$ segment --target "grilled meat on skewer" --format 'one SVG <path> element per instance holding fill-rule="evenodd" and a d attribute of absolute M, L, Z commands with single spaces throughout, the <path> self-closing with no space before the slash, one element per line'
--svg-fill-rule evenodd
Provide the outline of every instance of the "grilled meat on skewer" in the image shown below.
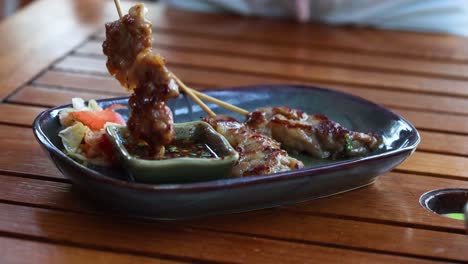
<path fill-rule="evenodd" d="M 128 14 L 114 22 L 106 24 L 106 39 L 103 44 L 103 50 L 108 59 L 106 65 L 110 74 L 114 76 L 124 87 L 133 92 L 129 100 L 130 116 L 127 123 L 129 131 L 137 141 L 143 141 L 149 144 L 151 156 L 158 156 L 164 154 L 164 146 L 172 141 L 174 137 L 173 120 L 172 112 L 166 104 L 169 99 L 177 97 L 179 93 L 178 86 L 165 66 L 165 60 L 158 54 L 152 53 L 151 45 L 152 41 L 152 24 L 144 18 L 146 10 L 143 4 L 137 4 L 130 9 Z"/>

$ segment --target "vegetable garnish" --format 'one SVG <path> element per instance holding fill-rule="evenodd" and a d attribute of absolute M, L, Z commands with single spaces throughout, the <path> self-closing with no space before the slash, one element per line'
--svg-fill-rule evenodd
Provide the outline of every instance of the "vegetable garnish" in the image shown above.
<path fill-rule="evenodd" d="M 62 140 L 63 145 L 66 151 L 69 152 L 76 152 L 80 146 L 87 131 L 87 128 L 81 123 L 77 123 L 64 129 L 59 132 L 59 136 Z"/>
<path fill-rule="evenodd" d="M 115 123 L 125 125 L 125 120 L 121 116 L 121 115 L 115 112 L 112 109 L 108 108 L 100 111 L 83 111 L 71 112 L 70 114 L 73 119 L 82 123 L 86 126 L 95 131 L 102 129 L 107 122 Z"/>
<path fill-rule="evenodd" d="M 347 134 L 345 135 L 346 145 L 346 149 L 348 152 L 353 150 L 353 148 L 352 141 L 353 141 L 352 137 L 349 136 L 351 135 Z"/>
<path fill-rule="evenodd" d="M 125 121 L 119 113 L 112 111 L 118 108 L 125 108 L 121 105 L 113 105 L 103 110 L 95 100 L 90 100 L 87 105 L 82 98 L 72 98 L 72 108 L 66 108 L 59 113 L 60 124 L 65 128 L 59 132 L 59 137 L 61 138 L 66 154 L 75 159 L 83 162 L 96 165 L 107 166 L 111 164 L 114 158 L 111 145 L 104 129 L 108 123 L 113 123 L 125 125 Z"/>

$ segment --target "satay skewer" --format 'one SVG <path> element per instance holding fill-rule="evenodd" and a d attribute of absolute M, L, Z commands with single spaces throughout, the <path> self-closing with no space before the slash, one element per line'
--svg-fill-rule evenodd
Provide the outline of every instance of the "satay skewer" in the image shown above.
<path fill-rule="evenodd" d="M 181 88 L 183 93 L 185 93 L 201 107 L 204 111 L 208 113 L 209 116 L 217 116 L 200 98 L 212 103 L 216 104 L 224 108 L 242 115 L 246 117 L 249 113 L 248 111 L 220 100 L 204 94 L 191 88 L 187 86 L 174 74 L 171 71 L 170 73 L 176 82 Z M 115 5 L 120 19 L 123 15 L 119 0 L 114 0 Z"/>
<path fill-rule="evenodd" d="M 246 117 L 249 113 L 247 110 L 240 108 L 236 106 L 215 98 L 207 95 L 185 85 L 176 75 L 171 72 L 172 77 L 173 77 L 180 87 L 182 87 L 183 91 L 195 101 L 200 100 L 200 98 L 204 100 L 215 104 L 229 110 L 242 115 Z M 208 113 L 213 111 L 208 107 L 206 108 L 208 109 L 202 109 L 204 110 L 211 116 L 215 116 L 216 114 L 214 113 L 212 114 Z M 202 101 L 201 104 L 205 105 Z M 193 95 L 194 97 L 191 96 Z M 203 108 L 201 105 L 200 106 Z"/>
<path fill-rule="evenodd" d="M 193 93 L 191 88 L 187 87 L 178 77 L 171 72 L 172 73 L 170 73 L 179 86 L 182 90 L 185 93 L 193 100 L 210 116 L 216 116 L 216 114 L 204 103 L 203 103 L 198 96 Z M 120 19 L 122 19 L 123 15 L 120 4 L 120 0 L 114 0 L 115 5 Z"/>
<path fill-rule="evenodd" d="M 190 88 L 192 92 L 200 98 L 204 100 L 218 105 L 219 106 L 241 115 L 246 116 L 249 114 L 249 111 L 223 101 L 205 94 L 198 91 L 194 89 Z"/>
<path fill-rule="evenodd" d="M 194 90 L 193 90 L 187 86 L 175 75 L 171 72 L 171 74 L 174 79 L 179 86 L 182 90 L 185 93 L 201 107 L 204 111 L 208 113 L 209 116 L 216 116 L 216 113 L 213 112 L 194 92 Z"/>

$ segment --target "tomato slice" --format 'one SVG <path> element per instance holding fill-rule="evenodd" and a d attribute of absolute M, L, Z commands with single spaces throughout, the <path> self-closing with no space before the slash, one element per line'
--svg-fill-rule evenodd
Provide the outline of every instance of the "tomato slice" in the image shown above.
<path fill-rule="evenodd" d="M 79 121 L 92 130 L 95 131 L 99 130 L 103 128 L 106 122 L 110 122 L 125 125 L 125 121 L 120 114 L 113 111 L 114 107 L 110 107 L 100 111 L 81 111 L 71 112 L 70 114 L 73 119 Z"/>

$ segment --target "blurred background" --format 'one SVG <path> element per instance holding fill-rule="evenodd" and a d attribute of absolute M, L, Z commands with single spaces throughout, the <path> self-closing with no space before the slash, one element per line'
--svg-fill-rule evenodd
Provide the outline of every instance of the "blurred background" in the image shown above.
<path fill-rule="evenodd" d="M 1 20 L 12 14 L 17 10 L 33 2 L 33 0 L 0 0 L 0 20 Z"/>

